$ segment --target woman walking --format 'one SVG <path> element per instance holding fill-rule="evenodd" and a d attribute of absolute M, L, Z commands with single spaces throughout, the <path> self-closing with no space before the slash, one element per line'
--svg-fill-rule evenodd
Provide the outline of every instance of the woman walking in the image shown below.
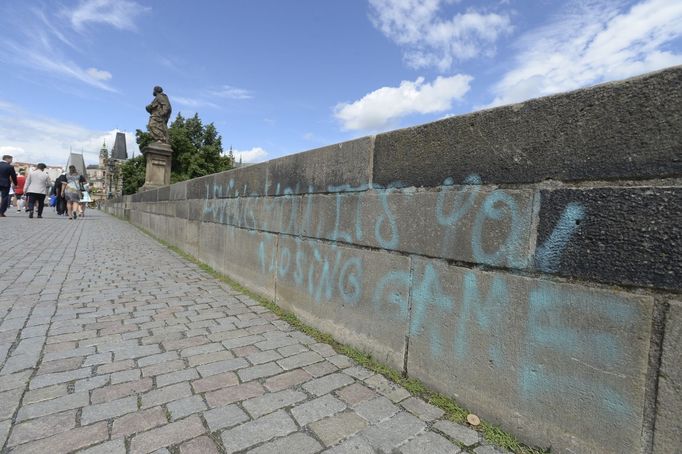
<path fill-rule="evenodd" d="M 51 181 L 48 175 L 45 171 L 46 165 L 43 163 L 39 163 L 36 169 L 29 174 L 24 184 L 23 191 L 28 196 L 28 204 L 29 218 L 33 218 L 35 203 L 37 202 L 38 206 L 37 213 L 37 218 L 42 218 L 45 198 L 51 183 Z"/>
<path fill-rule="evenodd" d="M 67 214 L 70 220 L 73 219 L 75 220 L 80 210 L 81 188 L 81 184 L 85 182 L 85 178 L 79 174 L 75 166 L 71 165 L 68 173 L 66 176 L 66 182 L 62 183 L 64 189 L 63 190 L 64 197 L 67 205 Z"/>

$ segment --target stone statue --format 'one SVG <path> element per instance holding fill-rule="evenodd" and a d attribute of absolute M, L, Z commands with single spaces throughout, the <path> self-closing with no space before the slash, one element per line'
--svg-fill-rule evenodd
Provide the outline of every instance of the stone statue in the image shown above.
<path fill-rule="evenodd" d="M 170 102 L 166 94 L 163 93 L 163 89 L 159 86 L 155 86 L 153 90 L 154 100 L 145 108 L 150 114 L 148 125 L 148 129 L 153 139 L 158 142 L 169 144 L 170 141 L 167 127 L 167 123 L 170 117 L 172 110 Z"/>

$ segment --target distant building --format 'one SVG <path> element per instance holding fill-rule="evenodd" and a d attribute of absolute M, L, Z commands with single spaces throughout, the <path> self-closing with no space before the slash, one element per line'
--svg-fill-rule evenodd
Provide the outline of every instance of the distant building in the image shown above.
<path fill-rule="evenodd" d="M 109 198 L 118 196 L 122 194 L 123 183 L 121 175 L 121 164 L 128 158 L 125 134 L 120 132 L 116 134 L 115 142 L 110 154 L 104 141 L 99 154 L 99 164 L 87 166 L 87 177 L 92 190 L 91 196 L 95 202 Z"/>

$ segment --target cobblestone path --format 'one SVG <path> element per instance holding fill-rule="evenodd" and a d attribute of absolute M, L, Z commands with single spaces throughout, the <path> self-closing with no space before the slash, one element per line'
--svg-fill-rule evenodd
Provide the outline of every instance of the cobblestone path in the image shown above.
<path fill-rule="evenodd" d="M 462 447 L 478 454 L 498 452 L 482 443 L 476 432 L 442 419 L 442 411 L 338 354 L 332 348 L 298 332 L 251 299 L 235 291 L 124 222 L 92 210 L 83 220 L 69 221 L 46 209 L 45 219 L 31 219 L 11 209 L 0 222 L 3 234 L 0 292 L 0 447 L 7 453 L 143 453 L 154 452 L 191 453 L 240 452 L 267 453 L 458 453 Z"/>

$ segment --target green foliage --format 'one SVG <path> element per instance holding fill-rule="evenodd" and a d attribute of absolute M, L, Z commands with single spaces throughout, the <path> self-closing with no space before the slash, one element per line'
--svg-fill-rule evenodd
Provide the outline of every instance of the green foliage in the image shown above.
<path fill-rule="evenodd" d="M 122 163 L 121 168 L 121 175 L 123 179 L 123 195 L 135 194 L 139 188 L 145 183 L 145 159 L 143 155 L 139 155 L 130 159 L 129 159 Z"/>
<path fill-rule="evenodd" d="M 221 138 L 212 122 L 204 126 L 197 113 L 191 118 L 186 119 L 179 113 L 169 129 L 170 140 L 173 151 L 171 182 L 177 182 L 231 169 L 230 159 L 226 156 L 222 156 L 222 145 Z"/>
<path fill-rule="evenodd" d="M 179 113 L 169 128 L 170 144 L 173 150 L 172 163 L 171 183 L 182 181 L 228 170 L 233 167 L 230 158 L 222 155 L 222 140 L 213 123 L 204 125 L 196 112 L 193 117 L 186 119 Z M 143 155 L 133 159 L 141 158 L 141 168 L 137 163 L 128 165 L 129 160 L 123 165 L 129 173 L 123 172 L 124 184 L 124 194 L 133 194 L 144 184 L 145 176 L 145 164 Z M 153 141 L 149 132 L 138 129 L 136 133 L 136 141 L 141 151 Z"/>

